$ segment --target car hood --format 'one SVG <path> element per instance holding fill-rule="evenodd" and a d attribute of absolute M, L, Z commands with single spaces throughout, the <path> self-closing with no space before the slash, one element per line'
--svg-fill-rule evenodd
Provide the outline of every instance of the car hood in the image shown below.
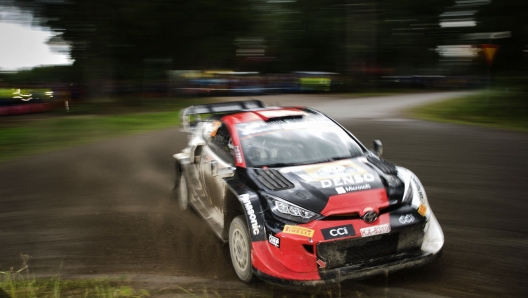
<path fill-rule="evenodd" d="M 294 204 L 325 216 L 336 215 L 356 214 L 360 216 L 365 212 L 371 210 L 376 212 L 389 206 L 389 199 L 383 182 L 386 176 L 380 167 L 362 155 L 356 158 L 340 160 L 331 162 L 307 165 L 265 169 L 250 168 L 250 177 L 266 193 L 288 201 Z"/>

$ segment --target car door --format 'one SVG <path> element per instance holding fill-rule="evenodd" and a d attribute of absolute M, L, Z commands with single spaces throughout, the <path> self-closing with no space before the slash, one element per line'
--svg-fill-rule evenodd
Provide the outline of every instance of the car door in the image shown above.
<path fill-rule="evenodd" d="M 232 166 L 234 162 L 234 156 L 233 158 L 231 137 L 227 128 L 226 125 L 220 122 L 217 130 L 212 132 L 209 140 L 202 153 L 200 165 L 200 178 L 208 201 L 207 203 L 211 209 L 211 215 L 223 218 L 223 204 L 227 186 L 222 175 L 217 174 L 224 169 Z"/>

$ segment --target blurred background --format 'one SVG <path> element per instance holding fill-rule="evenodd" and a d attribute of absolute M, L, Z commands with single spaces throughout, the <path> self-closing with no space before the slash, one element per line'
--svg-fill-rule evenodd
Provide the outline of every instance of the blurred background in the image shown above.
<path fill-rule="evenodd" d="M 173 154 L 185 147 L 187 136 L 177 130 L 180 109 L 193 104 L 225 100 L 261 99 L 268 104 L 309 105 L 339 120 L 366 145 L 374 139 L 383 139 L 387 159 L 412 169 L 424 183 L 446 238 L 443 258 L 422 269 L 340 285 L 337 292 L 312 297 L 346 297 L 528 297 L 525 277 L 528 266 L 528 205 L 525 201 L 528 165 L 528 0 L 88 0 L 0 0 L 0 244 L 0 268 L 19 268 L 19 254 L 33 255 L 30 266 L 37 272 L 87 275 L 132 273 L 151 274 L 166 283 L 151 283 L 154 288 L 176 287 L 173 276 L 199 276 L 208 289 L 213 280 L 227 280 L 233 283 L 214 283 L 222 297 L 275 297 L 267 285 L 246 286 L 239 284 L 227 254 L 197 215 L 180 211 L 170 192 L 174 184 Z M 452 122 L 447 124 L 420 121 L 407 117 Z M 423 103 L 408 115 L 400 111 Z M 147 131 L 154 132 L 118 138 L 124 134 Z M 464 126 L 459 123 L 472 123 L 495 128 Z M 204 287 L 192 285 L 196 292 Z"/>
<path fill-rule="evenodd" d="M 135 96 L 160 97 L 216 95 L 248 95 L 307 92 L 357 92 L 402 89 L 433 90 L 483 88 L 495 87 L 511 90 L 524 89 L 528 71 L 528 0 L 397 0 L 326 0 L 226 0 L 222 1 L 200 0 L 187 1 L 179 0 L 110 0 L 104 1 L 82 0 L 0 0 L 0 95 L 3 107 L 19 103 L 22 96 L 32 94 L 33 103 L 46 103 L 63 108 L 65 99 L 72 102 L 105 96 L 129 98 L 125 102 L 133 102 Z M 3 110 L 2 114 L 9 114 L 44 110 L 34 105 L 33 109 Z"/>

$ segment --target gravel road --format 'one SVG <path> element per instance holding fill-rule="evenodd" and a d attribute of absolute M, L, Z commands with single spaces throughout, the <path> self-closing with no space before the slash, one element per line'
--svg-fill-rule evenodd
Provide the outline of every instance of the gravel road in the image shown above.
<path fill-rule="evenodd" d="M 525 278 L 528 267 L 528 202 L 524 199 L 528 181 L 528 134 L 494 129 L 417 121 L 404 118 L 400 111 L 413 105 L 439 100 L 463 93 L 450 92 L 349 99 L 337 96 L 307 95 L 282 95 L 261 97 L 265 102 L 312 106 L 339 120 L 370 148 L 373 139 L 382 139 L 386 159 L 413 170 L 422 180 L 434 211 L 444 230 L 446 240 L 442 257 L 428 266 L 364 280 L 347 282 L 327 288 L 309 289 L 305 291 L 272 287 L 262 282 L 246 285 L 238 281 L 231 265 L 227 249 L 216 238 L 205 222 L 192 212 L 181 212 L 171 194 L 174 176 L 172 155 L 184 147 L 188 137 L 175 128 L 119 138 L 0 163 L 0 270 L 21 267 L 21 254 L 30 255 L 29 268 L 39 276 L 58 275 L 71 278 L 100 277 L 116 278 L 124 275 L 157 297 L 173 297 L 180 287 L 201 293 L 206 288 L 210 296 L 218 292 L 223 298 L 242 294 L 246 297 L 305 297 L 308 293 L 323 297 L 525 297 L 528 293 Z"/>

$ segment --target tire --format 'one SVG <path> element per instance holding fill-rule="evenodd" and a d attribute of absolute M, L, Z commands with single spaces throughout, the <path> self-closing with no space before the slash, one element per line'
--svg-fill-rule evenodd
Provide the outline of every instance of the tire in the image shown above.
<path fill-rule="evenodd" d="M 184 173 L 182 171 L 179 178 L 178 185 L 176 188 L 176 197 L 178 201 L 179 206 L 181 210 L 187 210 L 189 206 L 189 198 L 188 187 Z"/>
<path fill-rule="evenodd" d="M 240 215 L 231 220 L 229 232 L 229 247 L 232 263 L 236 273 L 241 280 L 247 283 L 251 281 L 253 277 L 251 259 L 251 241 L 246 222 L 244 216 Z"/>

